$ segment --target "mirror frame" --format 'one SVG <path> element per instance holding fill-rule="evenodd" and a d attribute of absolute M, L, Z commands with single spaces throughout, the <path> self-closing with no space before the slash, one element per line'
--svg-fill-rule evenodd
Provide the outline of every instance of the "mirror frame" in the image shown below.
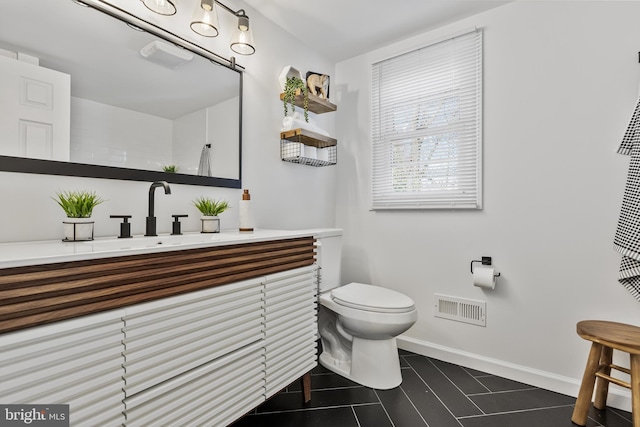
<path fill-rule="evenodd" d="M 235 57 L 227 59 L 213 52 L 207 50 L 195 44 L 153 24 L 143 20 L 123 10 L 99 0 L 72 0 L 81 6 L 90 7 L 121 21 L 126 24 L 139 28 L 159 38 L 178 45 L 219 65 L 238 73 L 239 81 L 239 123 L 238 146 L 239 153 L 238 172 L 238 179 L 212 177 L 136 169 L 68 162 L 36 159 L 0 155 L 0 172 L 10 172 L 111 179 L 141 181 L 152 181 L 164 180 L 171 183 L 241 189 L 242 175 L 242 120 L 243 98 L 243 67 L 235 63 Z"/>

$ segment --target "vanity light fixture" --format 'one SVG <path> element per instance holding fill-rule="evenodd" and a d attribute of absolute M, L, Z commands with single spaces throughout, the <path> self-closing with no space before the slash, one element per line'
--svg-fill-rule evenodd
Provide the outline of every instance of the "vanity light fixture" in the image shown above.
<path fill-rule="evenodd" d="M 207 37 L 216 37 L 219 33 L 218 28 L 219 26 L 217 13 L 214 0 L 201 0 L 195 10 L 192 17 L 192 21 L 190 25 L 191 29 L 198 34 Z"/>
<path fill-rule="evenodd" d="M 216 4 L 226 11 L 237 17 L 238 21 L 237 27 L 231 40 L 230 47 L 234 52 L 243 55 L 252 55 L 255 51 L 253 35 L 249 25 L 249 18 L 243 9 L 236 11 L 233 10 L 217 0 L 199 0 L 201 6 L 196 8 L 191 25 L 192 30 L 198 34 L 209 37 L 214 37 L 218 35 L 218 23 L 216 9 Z"/>
<path fill-rule="evenodd" d="M 190 27 L 195 33 L 205 37 L 215 37 L 219 35 L 219 25 L 216 5 L 237 17 L 237 27 L 234 31 L 230 44 L 230 49 L 236 53 L 243 55 L 251 55 L 255 53 L 255 46 L 252 31 L 249 24 L 249 18 L 243 9 L 235 11 L 217 0 L 197 0 L 197 5 L 192 15 Z M 147 8 L 161 15 L 172 15 L 176 13 L 176 0 L 141 0 Z"/>
<path fill-rule="evenodd" d="M 178 11 L 175 4 L 175 0 L 141 0 L 142 2 L 147 8 L 156 13 L 167 16 L 173 15 Z"/>
<path fill-rule="evenodd" d="M 242 55 L 252 55 L 255 51 L 253 36 L 249 23 L 249 19 L 244 10 L 240 10 L 235 13 L 238 18 L 238 24 L 231 42 L 230 48 L 235 52 Z"/>

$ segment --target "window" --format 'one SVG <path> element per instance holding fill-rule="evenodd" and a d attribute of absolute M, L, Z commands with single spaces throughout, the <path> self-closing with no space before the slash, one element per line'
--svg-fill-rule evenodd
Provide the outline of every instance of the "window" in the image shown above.
<path fill-rule="evenodd" d="M 482 30 L 468 32 L 392 58 L 375 63 L 372 67 L 372 186 L 372 209 L 481 208 L 482 104 Z"/>

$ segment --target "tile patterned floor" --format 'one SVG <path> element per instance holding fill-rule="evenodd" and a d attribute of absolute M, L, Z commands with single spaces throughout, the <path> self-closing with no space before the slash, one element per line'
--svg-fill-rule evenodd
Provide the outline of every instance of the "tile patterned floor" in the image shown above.
<path fill-rule="evenodd" d="M 299 381 L 293 384 L 235 423 L 231 427 L 496 427 L 575 427 L 570 420 L 575 400 L 571 397 L 470 369 L 400 350 L 403 381 L 400 387 L 390 390 L 374 390 L 354 383 L 321 367 L 314 369 L 312 377 L 312 401 L 305 405 L 302 401 Z M 592 408 L 587 426 L 623 427 L 632 425 L 630 413 L 610 408 L 604 411 L 597 411 Z"/>

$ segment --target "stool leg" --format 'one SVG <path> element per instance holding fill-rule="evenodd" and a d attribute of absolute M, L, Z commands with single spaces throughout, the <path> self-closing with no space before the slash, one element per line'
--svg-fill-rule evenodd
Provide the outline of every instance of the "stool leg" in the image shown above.
<path fill-rule="evenodd" d="M 582 426 L 586 425 L 587 420 L 595 383 L 595 374 L 598 368 L 600 358 L 603 346 L 600 344 L 593 342 L 589 354 L 586 366 L 571 420 L 574 423 Z"/>
<path fill-rule="evenodd" d="M 594 407 L 600 410 L 605 410 L 609 385 L 609 381 L 602 378 L 597 378 L 596 382 L 594 402 Z M 602 351 L 599 363 L 601 372 L 610 376 L 612 359 L 613 349 L 605 346 Z"/>
<path fill-rule="evenodd" d="M 632 395 L 632 407 L 633 427 L 640 427 L 640 354 L 630 354 L 631 370 L 631 379 L 630 379 Z"/>

